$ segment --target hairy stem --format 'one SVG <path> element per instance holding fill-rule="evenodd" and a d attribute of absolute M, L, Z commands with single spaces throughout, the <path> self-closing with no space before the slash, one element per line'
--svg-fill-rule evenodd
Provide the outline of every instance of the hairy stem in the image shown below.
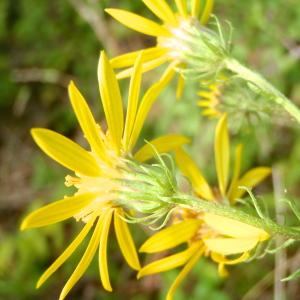
<path fill-rule="evenodd" d="M 242 222 L 262 229 L 269 233 L 272 236 L 276 235 L 280 235 L 290 239 L 300 240 L 300 229 L 295 228 L 286 226 L 280 225 L 268 218 L 259 218 L 243 211 L 232 207 L 209 201 L 197 198 L 183 194 L 184 195 L 178 195 L 172 198 L 172 203 L 178 206 L 200 212 L 212 213 L 217 215 L 230 218 L 234 220 Z"/>
<path fill-rule="evenodd" d="M 267 80 L 257 73 L 247 68 L 241 64 L 236 60 L 228 57 L 225 61 L 226 68 L 231 71 L 239 77 L 243 79 L 247 82 L 252 84 L 262 92 L 269 100 L 274 102 L 282 107 L 300 124 L 300 111 L 298 107 L 267 81 Z"/>

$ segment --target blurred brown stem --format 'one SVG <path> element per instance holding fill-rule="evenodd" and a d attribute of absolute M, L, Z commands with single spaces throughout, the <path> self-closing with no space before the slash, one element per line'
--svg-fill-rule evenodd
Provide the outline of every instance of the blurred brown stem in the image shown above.
<path fill-rule="evenodd" d="M 85 1 L 79 0 L 68 0 L 69 2 L 81 17 L 83 19 L 88 23 L 93 30 L 97 38 L 103 45 L 105 49 L 109 49 L 113 53 L 117 52 L 118 45 L 106 22 L 104 22 L 102 16 L 101 12 L 97 8 L 90 0 L 88 5 Z"/>
<path fill-rule="evenodd" d="M 12 70 L 11 76 L 13 81 L 22 83 L 35 82 L 50 83 L 59 85 L 63 87 L 67 87 L 69 83 L 72 78 L 72 76 L 61 72 L 55 69 L 30 68 L 25 68 L 23 69 L 16 69 Z"/>

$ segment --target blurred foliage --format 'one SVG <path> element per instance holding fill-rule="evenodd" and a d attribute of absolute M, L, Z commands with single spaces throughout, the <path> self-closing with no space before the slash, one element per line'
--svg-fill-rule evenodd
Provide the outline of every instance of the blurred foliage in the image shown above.
<path fill-rule="evenodd" d="M 103 14 L 104 7 L 118 7 L 149 15 L 141 1 L 91 0 L 57 0 L 53 1 L 21 0 L 1 0 L 0 5 L 0 160 L 0 299 L 16 300 L 29 299 L 56 299 L 64 283 L 80 258 L 84 245 L 76 253 L 40 290 L 35 290 L 36 280 L 43 271 L 63 250 L 78 230 L 77 225 L 71 222 L 43 229 L 20 232 L 18 226 L 22 217 L 29 211 L 48 202 L 61 197 L 70 192 L 63 185 L 65 171 L 40 153 L 29 137 L 30 127 L 46 127 L 54 129 L 82 142 L 76 121 L 69 104 L 66 88 L 70 79 L 75 80 L 93 108 L 98 120 L 102 119 L 97 83 L 96 68 L 99 51 L 105 47 L 113 55 L 152 44 L 153 40 L 126 29 Z M 222 20 L 229 20 L 234 28 L 234 54 L 244 62 L 260 71 L 300 107 L 300 6 L 298 0 L 256 0 L 250 1 L 216 0 L 215 14 Z M 287 195 L 299 201 L 300 195 L 299 183 L 300 175 L 300 133 L 298 127 L 289 120 L 278 121 L 275 117 L 271 122 L 256 122 L 245 127 L 240 131 L 234 130 L 234 144 L 242 141 L 245 145 L 243 169 L 259 164 L 275 166 L 282 174 L 282 183 Z M 178 292 L 176 299 L 204 299 L 208 300 L 247 299 L 273 299 L 273 280 L 274 258 L 268 257 L 262 260 L 230 268 L 230 278 L 224 280 L 218 276 L 216 266 L 204 259 L 198 264 L 187 281 Z M 200 117 L 200 109 L 195 109 L 197 84 L 189 83 L 184 94 L 184 100 L 176 102 L 174 94 L 175 83 L 164 92 L 151 112 L 144 133 L 147 139 L 164 132 L 181 132 L 193 138 L 192 152 L 205 173 L 212 182 L 216 181 L 212 148 L 213 133 L 215 122 Z M 172 271 L 161 277 L 154 276 L 136 282 L 135 275 L 125 264 L 118 253 L 116 243 L 111 243 L 109 257 L 114 293 L 105 294 L 99 283 L 97 264 L 93 264 L 70 295 L 69 299 L 163 299 L 168 287 L 179 271 Z M 263 200 L 274 210 L 271 178 L 257 193 L 267 193 Z M 286 284 L 286 297 L 297 299 L 300 293 L 299 282 Z M 94 27 L 85 19 L 78 8 L 78 3 L 89 9 L 89 13 L 99 17 Z M 145 238 L 145 231 L 136 228 L 136 238 L 140 245 Z M 156 79 L 157 73 L 147 75 L 144 81 L 147 86 Z M 295 260 L 295 248 L 287 254 Z M 125 95 L 128 82 L 124 81 L 122 85 Z M 103 36 L 96 35 L 95 27 Z M 230 124 L 233 130 L 236 124 Z"/>

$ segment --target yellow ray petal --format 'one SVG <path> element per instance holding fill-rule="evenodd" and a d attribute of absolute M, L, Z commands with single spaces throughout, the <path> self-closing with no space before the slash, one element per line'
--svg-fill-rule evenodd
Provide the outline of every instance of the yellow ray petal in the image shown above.
<path fill-rule="evenodd" d="M 185 80 L 183 76 L 179 74 L 178 79 L 176 91 L 176 99 L 178 99 L 178 100 L 182 97 L 184 89 L 185 84 Z"/>
<path fill-rule="evenodd" d="M 201 1 L 199 0 L 192 0 L 192 6 L 191 13 L 193 17 L 198 18 L 200 13 L 201 5 Z"/>
<path fill-rule="evenodd" d="M 112 67 L 115 68 L 124 68 L 126 67 L 133 66 L 137 58 L 141 51 L 142 50 L 138 50 L 138 51 L 131 52 L 124 54 L 118 56 L 111 59 L 110 62 Z M 168 49 L 160 47 L 152 47 L 144 50 L 143 49 L 143 53 L 142 62 L 144 63 L 161 57 L 169 51 Z"/>
<path fill-rule="evenodd" d="M 212 252 L 211 255 L 212 260 L 218 263 L 220 263 L 229 265 L 233 265 L 238 264 L 247 260 L 250 256 L 249 252 L 245 252 L 241 255 L 238 257 L 233 259 L 229 259 L 224 256 L 219 254 L 219 253 Z"/>
<path fill-rule="evenodd" d="M 100 57 L 98 68 L 98 77 L 100 93 L 103 106 L 110 136 L 111 136 L 117 151 L 120 150 L 123 131 L 124 122 L 123 111 L 123 106 L 119 86 L 115 75 L 108 59 L 104 51 L 102 51 Z"/>
<path fill-rule="evenodd" d="M 35 128 L 31 130 L 31 134 L 33 138 L 38 145 L 46 154 L 59 163 L 69 169 L 76 172 L 87 176 L 91 176 L 95 177 L 101 175 L 101 171 L 96 161 L 91 154 L 75 143 L 69 139 L 53 131 L 46 129 L 39 128 Z"/>
<path fill-rule="evenodd" d="M 199 249 L 191 258 L 181 271 L 172 284 L 167 294 L 166 299 L 167 300 L 173 300 L 174 295 L 176 291 L 176 290 L 181 283 L 196 264 L 200 258 L 202 256 L 205 249 L 204 247 L 200 248 Z"/>
<path fill-rule="evenodd" d="M 159 18 L 164 22 L 168 24 L 176 26 L 177 24 L 177 20 L 171 9 L 165 0 L 143 0 L 144 4 Z"/>
<path fill-rule="evenodd" d="M 241 197 L 247 192 L 244 190 L 239 188 L 239 186 L 245 186 L 250 188 L 256 186 L 268 176 L 270 175 L 271 171 L 271 169 L 267 167 L 258 167 L 250 170 L 239 179 L 236 184 L 232 194 L 232 199 L 242 198 Z"/>
<path fill-rule="evenodd" d="M 134 146 L 140 134 L 142 128 L 144 124 L 146 118 L 154 102 L 157 98 L 159 94 L 161 91 L 161 86 L 157 83 L 150 87 L 147 91 L 142 99 L 137 115 L 132 132 L 130 139 L 129 145 L 128 147 L 132 149 Z"/>
<path fill-rule="evenodd" d="M 214 4 L 214 0 L 206 0 L 205 8 L 204 9 L 200 19 L 200 23 L 204 25 L 207 24 L 208 21 L 211 15 L 213 8 Z"/>
<path fill-rule="evenodd" d="M 218 265 L 218 270 L 219 276 L 224 278 L 228 276 L 229 274 L 229 273 L 226 268 L 224 264 L 220 263 Z"/>
<path fill-rule="evenodd" d="M 175 1 L 178 11 L 182 17 L 186 18 L 187 16 L 187 7 L 186 0 L 175 0 Z"/>
<path fill-rule="evenodd" d="M 196 94 L 202 98 L 204 98 L 210 100 L 212 97 L 212 93 L 213 95 L 212 91 L 201 90 Z"/>
<path fill-rule="evenodd" d="M 99 264 L 100 276 L 102 284 L 105 290 L 110 291 L 112 291 L 112 288 L 110 282 L 108 269 L 107 262 L 107 243 L 110 225 L 111 223 L 112 216 L 114 209 L 110 209 L 106 212 L 103 212 L 104 217 L 103 219 L 103 223 L 101 233 L 99 249 Z"/>
<path fill-rule="evenodd" d="M 37 284 L 36 288 L 39 288 L 56 270 L 72 255 L 77 248 L 82 242 L 90 230 L 96 218 L 92 217 L 77 236 L 72 242 L 65 250 L 51 265 L 41 276 L 38 281 Z"/>
<path fill-rule="evenodd" d="M 151 263 L 142 268 L 139 272 L 137 276 L 138 279 L 147 275 L 164 272 L 178 267 L 185 264 L 197 251 L 199 251 L 200 247 L 202 244 L 202 242 L 196 242 L 186 250 Z"/>
<path fill-rule="evenodd" d="M 213 200 L 214 198 L 212 191 L 209 185 L 202 174 L 200 170 L 190 156 L 182 149 L 177 149 L 176 152 L 175 160 L 182 173 L 190 180 L 193 187 L 196 193 L 201 197 L 207 200 Z"/>
<path fill-rule="evenodd" d="M 190 140 L 184 136 L 180 135 L 172 134 L 164 136 L 163 136 L 153 140 L 146 144 L 140 149 L 136 153 L 134 156 L 135 159 L 141 162 L 147 161 L 148 160 L 155 156 L 155 151 L 154 153 L 153 147 L 160 153 L 167 153 L 183 145 L 184 144 L 190 143 Z"/>
<path fill-rule="evenodd" d="M 239 238 L 257 238 L 260 240 L 264 240 L 268 238 L 269 234 L 265 231 L 257 227 L 252 226 L 239 221 L 234 220 L 229 218 L 216 215 L 208 213 L 204 213 L 203 219 L 207 225 L 220 234 L 232 237 Z"/>
<path fill-rule="evenodd" d="M 259 242 L 258 238 L 213 238 L 211 239 L 203 239 L 203 241 L 208 249 L 211 251 L 216 252 L 222 255 L 229 255 L 238 254 L 252 250 L 257 244 Z"/>
<path fill-rule="evenodd" d="M 179 62 L 175 61 L 171 63 L 164 72 L 160 79 L 159 78 L 159 83 L 162 87 L 163 88 L 172 80 L 175 75 L 175 68 L 178 66 Z"/>
<path fill-rule="evenodd" d="M 222 195 L 225 196 L 228 182 L 229 170 L 230 149 L 229 148 L 229 137 L 227 123 L 227 116 L 225 113 L 222 118 L 218 122 L 216 129 L 215 138 L 215 158 L 216 168 L 219 185 L 220 190 Z"/>
<path fill-rule="evenodd" d="M 230 186 L 227 193 L 227 198 L 233 203 L 235 199 L 231 196 L 235 188 L 236 190 L 236 184 L 240 175 L 241 163 L 243 149 L 243 145 L 241 144 L 240 144 L 236 147 L 235 154 L 235 159 L 233 173 Z"/>
<path fill-rule="evenodd" d="M 174 72 L 175 72 L 171 64 L 164 73 L 160 80 L 149 88 L 142 99 L 138 111 L 130 139 L 129 146 L 127 146 L 131 149 L 133 148 L 140 134 L 142 128 L 144 124 L 146 118 L 154 102 L 157 98 L 158 96 L 172 78 L 174 76 Z"/>
<path fill-rule="evenodd" d="M 27 216 L 23 221 L 21 226 L 21 230 L 40 227 L 56 223 L 64 220 L 69 218 L 73 216 L 79 212 L 88 205 L 94 200 L 96 196 L 95 194 L 87 193 L 88 194 L 83 194 L 71 197 L 66 198 L 55 202 L 38 209 Z"/>
<path fill-rule="evenodd" d="M 82 276 L 90 264 L 92 260 L 99 245 L 100 238 L 102 226 L 103 217 L 101 216 L 98 220 L 97 224 L 94 231 L 89 243 L 79 263 L 65 285 L 60 295 L 59 300 L 63 300 L 67 295 L 72 288 Z"/>
<path fill-rule="evenodd" d="M 203 110 L 201 114 L 204 116 L 211 118 L 219 118 L 221 115 L 221 113 L 215 109 L 211 108 L 210 108 Z"/>
<path fill-rule="evenodd" d="M 135 245 L 130 232 L 127 223 L 121 218 L 125 216 L 122 209 L 116 209 L 114 215 L 114 226 L 118 242 L 119 245 L 123 255 L 127 262 L 130 267 L 136 270 L 140 270 L 141 267 L 135 246 Z"/>
<path fill-rule="evenodd" d="M 142 17 L 136 14 L 124 10 L 109 8 L 111 9 L 105 9 L 106 12 L 112 16 L 112 17 L 125 26 L 129 28 L 144 34 L 157 37 L 159 36 L 163 36 L 167 37 L 171 35 L 169 31 L 164 27 L 148 19 Z"/>
<path fill-rule="evenodd" d="M 202 222 L 201 220 L 193 219 L 185 220 L 179 223 L 163 229 L 150 237 L 146 241 L 141 247 L 139 251 L 141 252 L 152 253 L 158 252 L 173 248 L 177 246 L 182 243 L 189 241 L 196 233 L 199 227 Z"/>
<path fill-rule="evenodd" d="M 138 56 L 133 69 L 133 73 L 130 82 L 128 100 L 127 114 L 126 117 L 124 133 L 123 137 L 123 141 L 125 149 L 125 151 L 132 150 L 128 148 L 129 144 L 129 141 L 132 131 L 136 117 L 139 97 L 141 84 L 142 74 L 142 68 L 141 64 L 142 56 L 142 51 L 139 56 Z"/>
<path fill-rule="evenodd" d="M 103 134 L 100 126 L 96 124 L 92 114 L 84 98 L 73 82 L 72 80 L 69 86 L 69 95 L 72 106 L 81 127 L 84 133 L 85 138 L 87 139 L 91 147 L 95 152 L 102 160 L 106 161 L 107 159 L 105 148 L 101 135 L 103 136 Z"/>
<path fill-rule="evenodd" d="M 210 107 L 211 105 L 211 101 L 209 100 L 201 100 L 197 102 L 197 105 L 200 107 Z"/>
<path fill-rule="evenodd" d="M 165 63 L 169 60 L 169 57 L 166 55 L 161 55 L 163 56 L 159 56 L 159 57 L 152 60 L 147 61 L 142 64 L 142 73 L 144 73 L 156 68 Z M 117 74 L 117 79 L 123 79 L 132 76 L 133 72 L 133 68 L 129 68 L 122 71 Z"/>

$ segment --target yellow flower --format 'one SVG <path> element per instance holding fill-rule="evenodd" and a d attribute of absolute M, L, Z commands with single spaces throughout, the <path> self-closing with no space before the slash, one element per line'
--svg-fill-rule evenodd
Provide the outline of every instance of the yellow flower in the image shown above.
<path fill-rule="evenodd" d="M 244 145 L 238 144 L 235 150 L 235 157 L 230 184 L 229 181 L 230 155 L 230 145 L 227 122 L 227 115 L 223 114 L 222 118 L 218 122 L 215 133 L 215 139 L 214 146 L 216 170 L 218 181 L 218 189 L 212 189 L 203 175 L 200 169 L 196 165 L 188 154 L 182 149 L 178 149 L 176 152 L 176 162 L 184 175 L 189 178 L 196 194 L 202 199 L 227 202 L 233 204 L 247 192 L 243 189 L 238 188 L 241 186 L 254 187 L 267 177 L 270 173 L 271 169 L 267 167 L 257 167 L 250 170 L 241 176 L 241 165 L 243 146 Z"/>
<path fill-rule="evenodd" d="M 171 63 L 174 68 L 181 62 L 180 53 L 184 45 L 183 39 L 185 38 L 182 29 L 188 24 L 193 24 L 199 21 L 203 26 L 208 22 L 213 6 L 213 0 L 206 0 L 204 6 L 201 5 L 202 1 L 198 0 L 187 1 L 185 0 L 175 0 L 176 11 L 172 10 L 165 0 L 142 0 L 149 10 L 160 19 L 161 23 L 157 23 L 133 13 L 123 10 L 111 8 L 104 10 L 122 24 L 134 30 L 156 38 L 157 40 L 156 46 L 146 49 L 143 61 L 143 72 L 146 72 L 166 63 Z M 139 52 L 135 51 L 115 57 L 111 61 L 113 68 L 126 68 L 117 75 L 118 78 L 125 78 L 131 75 L 133 70 L 132 66 Z M 179 75 L 177 94 L 178 97 L 182 92 L 184 81 L 183 77 Z M 190 2 L 190 7 L 187 6 Z"/>
<path fill-rule="evenodd" d="M 197 103 L 199 107 L 203 108 L 202 115 L 211 118 L 218 118 L 222 116 L 222 112 L 221 112 L 219 107 L 220 105 L 221 91 L 223 83 L 224 82 L 216 82 L 209 84 L 205 89 L 203 88 L 197 93 L 201 98 Z"/>
<path fill-rule="evenodd" d="M 167 293 L 167 300 L 172 300 L 176 289 L 197 262 L 201 256 L 209 256 L 219 264 L 219 273 L 223 276 L 228 275 L 224 265 L 232 265 L 248 260 L 251 251 L 260 243 L 270 238 L 267 232 L 259 228 L 229 218 L 208 213 L 198 213 L 185 209 L 180 209 L 173 214 L 173 224 L 149 238 L 140 248 L 140 252 L 153 253 L 170 249 L 184 243 L 188 244 L 187 250 L 174 254 L 145 266 L 138 272 L 138 277 L 166 271 L 180 266 L 184 266 Z M 217 190 L 211 188 L 202 173 L 187 153 L 181 149 L 176 150 L 176 162 L 182 172 L 190 181 L 196 194 L 203 200 L 234 204 L 246 191 L 238 188 L 241 186 L 254 187 L 270 174 L 270 168 L 264 167 L 253 168 L 240 177 L 242 149 L 241 144 L 236 148 L 235 163 L 230 184 L 229 179 L 230 148 L 226 115 L 223 115 L 216 128 L 215 145 L 215 154 L 216 168 L 219 186 Z M 233 255 L 241 255 L 237 257 L 226 257 Z"/>
<path fill-rule="evenodd" d="M 101 127 L 95 120 L 85 100 L 72 81 L 69 86 L 69 96 L 74 111 L 86 139 L 90 146 L 90 152 L 62 135 L 47 129 L 36 128 L 31 131 L 33 138 L 38 145 L 46 154 L 71 171 L 75 172 L 75 176 L 67 175 L 66 180 L 66 186 L 74 185 L 78 190 L 74 196 L 65 198 L 41 208 L 28 215 L 22 223 L 21 229 L 41 227 L 59 222 L 72 217 L 85 224 L 82 230 L 66 249 L 43 274 L 37 284 L 38 288 L 73 254 L 94 226 L 94 230 L 88 245 L 80 261 L 62 290 L 59 300 L 64 299 L 71 289 L 85 272 L 98 249 L 100 277 L 103 287 L 108 291 L 112 290 L 109 278 L 107 262 L 107 244 L 109 229 L 113 219 L 117 240 L 123 255 L 129 266 L 136 270 L 141 269 L 134 243 L 124 218 L 124 211 L 112 203 L 117 196 L 115 192 L 127 188 L 119 182 L 123 175 L 122 171 L 126 166 L 126 159 L 130 158 L 146 117 L 155 99 L 170 79 L 170 71 L 168 70 L 160 81 L 150 88 L 139 103 L 142 72 L 142 53 L 137 58 L 130 83 L 127 113 L 124 121 L 122 100 L 117 79 L 106 55 L 103 51 L 100 57 L 98 70 L 99 90 L 108 128 L 105 134 Z M 189 141 L 184 136 L 168 135 L 157 139 L 151 142 L 160 151 L 166 152 Z M 135 158 L 141 161 L 149 159 L 152 154 L 150 145 L 146 145 L 137 152 Z"/>

